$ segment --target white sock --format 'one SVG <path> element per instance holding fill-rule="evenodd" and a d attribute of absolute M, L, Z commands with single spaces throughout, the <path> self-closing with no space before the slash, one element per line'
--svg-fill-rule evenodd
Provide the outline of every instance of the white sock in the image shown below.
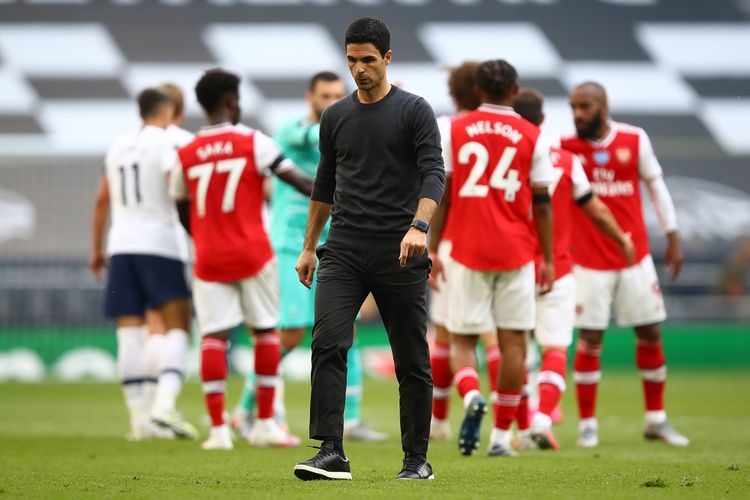
<path fill-rule="evenodd" d="M 117 332 L 118 351 L 117 355 L 118 367 L 125 402 L 130 414 L 131 426 L 136 426 L 144 419 L 146 414 L 143 393 L 143 381 L 145 377 L 143 362 L 143 329 L 139 327 L 118 327 Z"/>
<path fill-rule="evenodd" d="M 540 412 L 536 412 L 532 421 L 531 428 L 534 432 L 547 432 L 551 430 L 552 425 L 552 421 L 551 417 L 547 415 Z"/>
<path fill-rule="evenodd" d="M 161 357 L 166 345 L 166 336 L 162 334 L 147 334 L 144 344 L 144 350 L 143 354 L 146 379 L 144 385 L 144 399 L 146 407 L 150 412 L 153 405 L 155 397 L 161 362 Z"/>
<path fill-rule="evenodd" d="M 166 340 L 162 351 L 160 371 L 154 404 L 154 411 L 161 412 L 169 412 L 175 409 L 177 398 L 181 390 L 187 362 L 187 355 L 189 344 L 189 337 L 186 331 L 179 329 L 170 329 L 165 336 Z"/>
<path fill-rule="evenodd" d="M 645 415 L 645 425 L 657 425 L 662 423 L 667 420 L 666 410 L 660 410 L 658 411 L 647 411 Z"/>
<path fill-rule="evenodd" d="M 593 418 L 580 419 L 579 422 L 579 431 L 581 431 L 586 428 L 592 427 L 596 430 L 598 430 L 598 423 L 596 417 L 591 417 Z"/>
<path fill-rule="evenodd" d="M 481 394 L 479 390 L 473 389 L 475 390 L 471 390 L 463 397 L 464 409 L 468 408 L 469 405 L 474 396 L 477 395 Z"/>
<path fill-rule="evenodd" d="M 490 440 L 490 444 L 500 444 L 506 447 L 510 448 L 512 438 L 512 434 L 510 430 L 505 430 L 497 428 L 493 428 L 491 432 Z"/>

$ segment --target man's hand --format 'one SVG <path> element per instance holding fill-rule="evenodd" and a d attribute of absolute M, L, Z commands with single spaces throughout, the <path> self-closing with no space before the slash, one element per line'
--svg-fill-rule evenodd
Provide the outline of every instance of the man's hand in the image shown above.
<path fill-rule="evenodd" d="M 428 280 L 428 284 L 432 289 L 436 291 L 440 291 L 439 281 L 442 279 L 444 281 L 446 280 L 443 263 L 436 252 L 429 252 L 429 256 L 432 262 L 432 266 L 430 275 Z"/>
<path fill-rule="evenodd" d="M 107 268 L 108 264 L 106 256 L 101 250 L 93 250 L 89 258 L 89 269 L 97 281 L 97 282 L 101 281 L 102 277 L 102 269 Z"/>
<path fill-rule="evenodd" d="M 539 268 L 539 293 L 542 295 L 549 293 L 552 289 L 554 284 L 555 278 L 555 274 L 554 263 L 552 262 L 543 261 Z"/>
<path fill-rule="evenodd" d="M 295 269 L 297 271 L 300 282 L 309 289 L 311 288 L 312 284 L 317 261 L 317 259 L 314 251 L 308 250 L 303 250 L 298 259 Z"/>
<path fill-rule="evenodd" d="M 423 255 L 427 250 L 427 234 L 413 227 L 411 227 L 404 237 L 401 243 L 400 248 L 399 262 L 401 267 L 404 267 L 408 258 Z"/>
<path fill-rule="evenodd" d="M 664 260 L 665 270 L 669 270 L 671 267 L 671 280 L 675 281 L 679 274 L 683 263 L 683 254 L 679 238 L 676 231 L 674 231 L 667 234 L 667 243 Z"/>
<path fill-rule="evenodd" d="M 628 266 L 632 266 L 635 262 L 636 250 L 632 240 L 630 231 L 625 233 L 623 233 L 623 238 L 618 242 L 621 252 L 625 258 Z"/>

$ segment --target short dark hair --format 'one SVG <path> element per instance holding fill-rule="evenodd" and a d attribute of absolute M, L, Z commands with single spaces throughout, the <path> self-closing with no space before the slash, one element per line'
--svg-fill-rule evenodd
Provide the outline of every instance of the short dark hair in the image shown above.
<path fill-rule="evenodd" d="M 459 108 L 466 110 L 474 110 L 478 108 L 481 103 L 479 98 L 476 93 L 475 88 L 476 84 L 475 77 L 480 63 L 475 61 L 466 61 L 459 66 L 451 68 L 448 81 L 449 93 Z"/>
<path fill-rule="evenodd" d="M 167 94 L 155 88 L 146 88 L 138 94 L 137 99 L 141 118 L 145 119 L 153 117 L 157 115 L 164 104 L 172 104 L 171 100 Z"/>
<path fill-rule="evenodd" d="M 195 89 L 197 100 L 208 114 L 216 111 L 223 96 L 227 93 L 233 93 L 239 96 L 239 89 L 240 77 L 233 73 L 217 68 L 206 71 L 196 85 Z"/>
<path fill-rule="evenodd" d="M 543 122 L 543 95 L 537 90 L 532 88 L 524 87 L 519 92 L 514 101 L 513 107 L 516 112 L 528 121 L 538 126 Z"/>
<path fill-rule="evenodd" d="M 514 67 L 506 61 L 498 59 L 486 61 L 480 65 L 477 71 L 476 78 L 477 86 L 485 93 L 489 96 L 495 98 L 502 98 L 507 97 L 513 86 L 518 80 L 518 76 Z"/>
<path fill-rule="evenodd" d="M 390 34 L 388 29 L 384 23 L 377 19 L 369 17 L 363 17 L 352 22 L 346 30 L 345 41 L 345 47 L 350 44 L 359 44 L 372 43 L 383 57 L 390 49 Z"/>
<path fill-rule="evenodd" d="M 320 81 L 332 82 L 341 80 L 337 74 L 329 71 L 323 71 L 314 75 L 309 81 L 308 86 L 308 90 L 312 92 L 315 90 L 316 84 Z"/>

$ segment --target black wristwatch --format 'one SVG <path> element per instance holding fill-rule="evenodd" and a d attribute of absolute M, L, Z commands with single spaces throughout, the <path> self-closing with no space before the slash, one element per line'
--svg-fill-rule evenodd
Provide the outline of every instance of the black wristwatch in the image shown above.
<path fill-rule="evenodd" d="M 417 219 L 417 220 L 412 221 L 411 226 L 424 233 L 428 233 L 429 229 L 429 224 L 423 220 Z"/>

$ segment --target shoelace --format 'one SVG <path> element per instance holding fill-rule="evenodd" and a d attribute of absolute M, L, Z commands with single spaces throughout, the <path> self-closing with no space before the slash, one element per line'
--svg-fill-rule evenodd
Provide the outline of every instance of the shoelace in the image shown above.
<path fill-rule="evenodd" d="M 420 468 L 424 462 L 420 457 L 408 457 L 404 459 L 403 465 L 403 469 L 417 473 L 419 473 Z"/>
<path fill-rule="evenodd" d="M 336 454 L 336 451 L 331 447 L 317 446 L 309 445 L 308 448 L 311 448 L 319 450 L 318 454 L 316 455 L 326 456 Z"/>

